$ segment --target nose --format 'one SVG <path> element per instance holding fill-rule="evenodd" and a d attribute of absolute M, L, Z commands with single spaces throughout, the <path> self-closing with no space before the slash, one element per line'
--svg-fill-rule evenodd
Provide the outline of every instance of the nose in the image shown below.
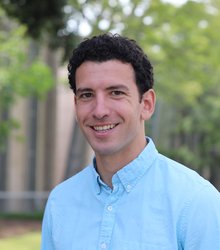
<path fill-rule="evenodd" d="M 106 117 L 108 117 L 110 109 L 109 111 L 109 105 L 107 99 L 104 95 L 97 95 L 95 101 L 93 112 L 93 117 L 96 119 L 101 120 L 105 118 Z"/>

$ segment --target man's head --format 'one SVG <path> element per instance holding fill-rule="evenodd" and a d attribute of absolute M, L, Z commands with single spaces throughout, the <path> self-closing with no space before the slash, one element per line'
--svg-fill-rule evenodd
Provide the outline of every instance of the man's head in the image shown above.
<path fill-rule="evenodd" d="M 69 74 L 69 83 L 71 88 L 76 94 L 76 86 L 75 77 L 76 69 L 83 63 L 87 61 L 99 62 L 103 62 L 114 59 L 118 60 L 124 63 L 130 63 L 134 69 L 135 75 L 135 81 L 137 85 L 139 93 L 141 97 L 147 91 L 152 88 L 154 83 L 153 74 L 153 68 L 148 58 L 144 53 L 142 49 L 137 45 L 135 41 L 118 35 L 106 34 L 102 34 L 104 35 L 95 36 L 82 42 L 78 47 L 74 50 L 69 62 L 68 68 Z"/>
<path fill-rule="evenodd" d="M 74 51 L 68 67 L 70 84 L 75 93 L 75 108 L 77 120 L 80 127 L 88 141 L 94 150 L 97 158 L 114 156 L 124 160 L 122 165 L 127 163 L 136 157 L 146 145 L 144 122 L 150 119 L 154 111 L 155 103 L 155 94 L 153 88 L 153 78 L 152 67 L 146 56 L 138 45 L 133 41 L 117 35 L 101 35 L 84 41 Z"/>

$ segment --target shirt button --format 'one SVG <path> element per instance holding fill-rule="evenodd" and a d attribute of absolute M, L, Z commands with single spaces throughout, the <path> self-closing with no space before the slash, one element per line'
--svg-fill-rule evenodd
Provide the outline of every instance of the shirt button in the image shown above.
<path fill-rule="evenodd" d="M 110 211 L 111 212 L 113 208 L 110 204 L 107 208 L 109 212 Z"/>
<path fill-rule="evenodd" d="M 106 243 L 102 242 L 104 243 L 101 243 L 100 247 L 102 248 L 100 249 L 106 249 L 107 247 Z"/>
<path fill-rule="evenodd" d="M 130 192 L 132 188 L 132 186 L 128 184 L 126 187 L 127 192 Z"/>

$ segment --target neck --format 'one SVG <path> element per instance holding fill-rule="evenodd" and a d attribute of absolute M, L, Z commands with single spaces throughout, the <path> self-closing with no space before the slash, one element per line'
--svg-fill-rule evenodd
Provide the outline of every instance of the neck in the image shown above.
<path fill-rule="evenodd" d="M 143 143 L 141 143 L 139 148 L 135 153 L 132 149 L 130 150 L 127 149 L 124 153 L 120 153 L 112 155 L 102 155 L 96 154 L 96 158 L 97 170 L 103 182 L 105 182 L 109 187 L 113 188 L 112 181 L 112 179 L 113 175 L 125 166 L 136 158 L 142 151 L 146 145 L 146 142 L 145 137 Z"/>

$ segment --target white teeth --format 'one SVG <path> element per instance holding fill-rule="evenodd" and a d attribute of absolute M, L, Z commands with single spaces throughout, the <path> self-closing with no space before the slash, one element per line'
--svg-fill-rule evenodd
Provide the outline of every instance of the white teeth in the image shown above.
<path fill-rule="evenodd" d="M 111 125 L 97 126 L 92 127 L 97 131 L 104 131 L 109 130 L 115 127 L 117 125 L 113 124 L 109 124 Z"/>

